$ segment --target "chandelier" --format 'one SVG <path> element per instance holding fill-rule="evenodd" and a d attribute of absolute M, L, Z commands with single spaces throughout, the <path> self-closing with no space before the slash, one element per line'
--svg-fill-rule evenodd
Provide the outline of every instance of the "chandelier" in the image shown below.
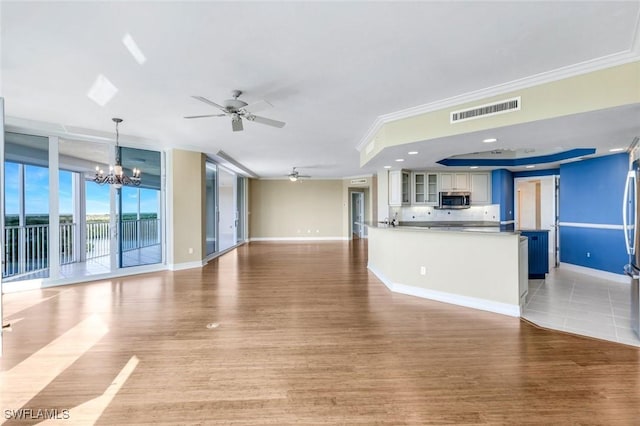
<path fill-rule="evenodd" d="M 124 172 L 120 158 L 119 137 L 118 126 L 123 120 L 119 118 L 111 118 L 116 124 L 116 158 L 115 165 L 109 167 L 109 173 L 105 174 L 103 170 L 98 166 L 96 166 L 96 172 L 93 181 L 101 185 L 104 184 L 108 184 L 115 185 L 117 189 L 123 186 L 139 186 L 141 182 L 141 169 L 133 168 L 132 172 L 133 172 L 132 176 L 127 176 Z"/>

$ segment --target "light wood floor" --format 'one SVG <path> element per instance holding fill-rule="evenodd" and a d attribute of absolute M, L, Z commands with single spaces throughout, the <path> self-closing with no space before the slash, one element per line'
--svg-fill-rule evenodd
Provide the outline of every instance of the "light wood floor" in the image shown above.
<path fill-rule="evenodd" d="M 70 419 L 54 424 L 280 424 L 637 424 L 640 420 L 640 351 L 636 348 L 540 329 L 518 319 L 391 293 L 366 268 L 366 239 L 349 243 L 252 243 L 227 254 L 202 269 L 158 273 L 5 296 L 5 315 L 14 322 L 13 331 L 5 333 L 5 356 L 0 360 L 2 409 L 37 408 L 69 409 Z"/>

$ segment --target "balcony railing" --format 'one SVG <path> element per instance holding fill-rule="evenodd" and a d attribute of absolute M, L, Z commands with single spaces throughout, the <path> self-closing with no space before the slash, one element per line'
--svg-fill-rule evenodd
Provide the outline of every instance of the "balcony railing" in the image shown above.
<path fill-rule="evenodd" d="M 141 219 L 139 220 L 126 220 L 122 221 L 122 250 L 127 251 L 155 245 L 160 243 L 160 224 L 158 219 Z"/>
<path fill-rule="evenodd" d="M 49 237 L 49 225 L 6 226 L 4 230 L 4 244 L 2 276 L 7 277 L 44 270 L 49 267 L 48 243 Z M 61 265 L 87 260 L 109 255 L 110 251 L 111 238 L 110 222 L 85 222 L 85 233 L 86 239 L 84 256 L 80 256 L 79 248 L 77 246 L 77 223 L 60 223 L 59 232 L 59 256 Z M 122 248 L 123 252 L 160 244 L 160 219 L 142 219 L 138 220 L 122 220 Z"/>
<path fill-rule="evenodd" d="M 102 221 L 100 222 L 86 222 L 86 260 L 109 255 L 110 253 L 110 223 Z"/>
<path fill-rule="evenodd" d="M 3 277 L 44 269 L 48 268 L 48 243 L 49 225 L 28 225 L 26 226 L 9 226 L 5 227 L 4 238 L 5 243 L 3 257 L 4 257 L 3 272 Z"/>

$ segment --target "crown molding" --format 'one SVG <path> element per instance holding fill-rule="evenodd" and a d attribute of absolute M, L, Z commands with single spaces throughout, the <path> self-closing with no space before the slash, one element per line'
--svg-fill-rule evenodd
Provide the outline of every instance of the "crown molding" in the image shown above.
<path fill-rule="evenodd" d="M 47 137 L 52 136 L 56 136 L 64 139 L 75 140 L 105 144 L 113 144 L 116 140 L 114 132 L 107 132 L 67 125 L 53 123 L 34 120 L 11 116 L 5 117 L 5 131 L 19 133 L 26 133 L 33 135 Z M 120 134 L 120 145 L 133 147 L 158 149 L 158 145 L 157 141 L 141 137 Z"/>
<path fill-rule="evenodd" d="M 568 78 L 622 65 L 640 60 L 640 18 L 636 25 L 635 36 L 630 49 L 623 51 L 541 73 L 497 85 L 458 95 L 433 102 L 382 115 L 377 118 L 356 147 L 360 153 L 371 141 L 384 124 L 451 107 L 470 102 L 478 101 L 487 98 Z"/>

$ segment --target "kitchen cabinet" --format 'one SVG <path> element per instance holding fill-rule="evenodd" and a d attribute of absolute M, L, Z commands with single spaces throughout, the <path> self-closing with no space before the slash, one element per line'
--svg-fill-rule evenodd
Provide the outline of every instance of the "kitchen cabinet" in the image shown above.
<path fill-rule="evenodd" d="M 403 170 L 396 170 L 392 171 L 389 171 L 389 206 L 396 206 L 405 205 L 410 203 L 410 172 Z"/>
<path fill-rule="evenodd" d="M 491 204 L 491 192 L 490 177 L 489 173 L 470 173 L 470 179 L 471 205 L 478 205 Z"/>
<path fill-rule="evenodd" d="M 461 172 L 459 173 L 440 173 L 438 176 L 440 183 L 440 191 L 469 191 L 469 173 Z"/>
<path fill-rule="evenodd" d="M 437 204 L 438 202 L 437 174 L 433 173 L 426 175 L 427 203 L 432 204 Z"/>
<path fill-rule="evenodd" d="M 521 236 L 528 238 L 528 279 L 544 279 L 549 270 L 549 263 L 548 238 L 549 230 L 521 230 Z"/>
<path fill-rule="evenodd" d="M 419 172 L 415 172 L 413 175 L 413 198 L 412 200 L 413 204 L 436 204 L 438 200 L 437 174 L 433 173 Z"/>

